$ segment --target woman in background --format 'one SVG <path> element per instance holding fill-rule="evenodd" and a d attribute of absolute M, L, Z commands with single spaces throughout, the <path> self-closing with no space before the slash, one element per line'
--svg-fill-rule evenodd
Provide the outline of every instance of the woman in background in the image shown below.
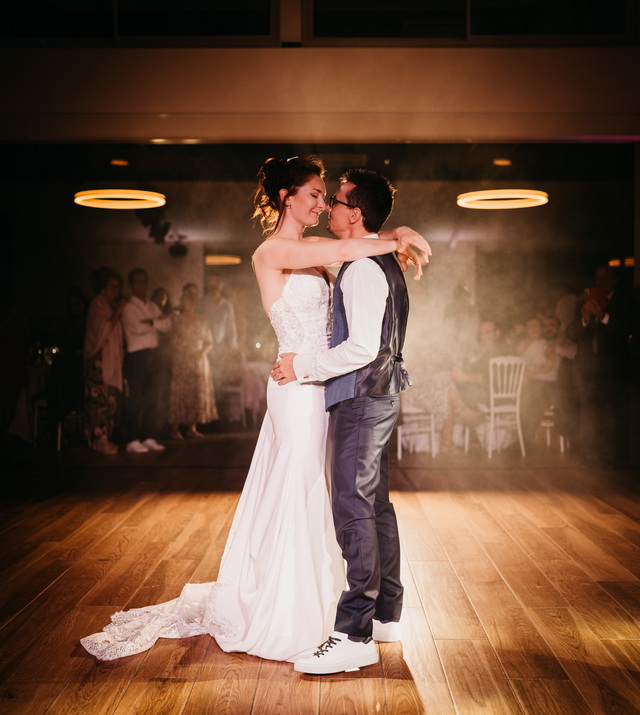
<path fill-rule="evenodd" d="M 109 267 L 103 267 L 93 274 L 97 295 L 91 302 L 88 309 L 83 350 L 85 373 L 85 409 L 88 415 L 90 443 L 93 449 L 104 454 L 115 454 L 119 449 L 111 440 L 116 418 L 118 402 L 122 389 L 123 331 L 120 318 L 127 301 L 120 296 L 122 284 L 119 274 Z"/>
<path fill-rule="evenodd" d="M 203 436 L 197 429 L 197 423 L 205 424 L 218 419 L 214 396 L 213 381 L 208 356 L 213 344 L 210 330 L 204 318 L 197 313 L 198 301 L 198 293 L 195 286 L 186 285 L 182 295 L 180 312 L 174 315 L 170 336 L 171 354 L 171 378 L 169 394 L 169 422 L 171 426 L 170 438 L 181 439 L 180 424 L 187 426 L 185 434 L 186 438 L 198 438 Z"/>

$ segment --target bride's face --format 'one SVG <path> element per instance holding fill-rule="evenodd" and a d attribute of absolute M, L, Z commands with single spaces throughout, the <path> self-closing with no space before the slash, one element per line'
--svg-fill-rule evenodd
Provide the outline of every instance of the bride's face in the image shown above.
<path fill-rule="evenodd" d="M 285 200 L 285 206 L 288 205 L 287 209 L 293 217 L 305 227 L 309 227 L 317 225 L 319 221 L 319 216 L 327 207 L 325 202 L 326 188 L 322 179 L 314 174 L 308 181 L 299 188 L 296 194 L 288 196 Z"/>

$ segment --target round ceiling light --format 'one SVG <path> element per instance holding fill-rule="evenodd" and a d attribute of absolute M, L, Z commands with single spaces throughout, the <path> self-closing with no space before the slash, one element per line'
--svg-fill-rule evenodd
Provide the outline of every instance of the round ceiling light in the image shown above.
<path fill-rule="evenodd" d="M 166 201 L 165 195 L 155 192 L 132 189 L 97 189 L 77 192 L 74 196 L 74 202 L 80 205 L 97 208 L 112 209 L 135 209 L 156 208 L 165 205 Z"/>
<path fill-rule="evenodd" d="M 476 191 L 460 194 L 457 198 L 457 204 L 462 207 L 476 209 L 511 209 L 538 206 L 548 203 L 549 198 L 546 192 L 528 189 L 494 189 Z"/>

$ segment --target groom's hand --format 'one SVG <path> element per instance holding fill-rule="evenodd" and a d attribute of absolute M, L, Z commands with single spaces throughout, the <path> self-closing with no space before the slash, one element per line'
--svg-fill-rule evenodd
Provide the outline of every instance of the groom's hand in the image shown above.
<path fill-rule="evenodd" d="M 275 380 L 278 384 L 283 385 L 296 380 L 297 378 L 293 368 L 293 361 L 297 353 L 285 353 L 279 355 L 279 360 L 275 363 L 271 373 L 271 378 Z"/>

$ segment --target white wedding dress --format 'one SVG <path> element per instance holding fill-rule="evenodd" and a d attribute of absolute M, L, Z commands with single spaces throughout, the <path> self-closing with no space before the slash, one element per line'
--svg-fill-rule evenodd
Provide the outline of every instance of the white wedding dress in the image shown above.
<path fill-rule="evenodd" d="M 103 631 L 80 640 L 85 649 L 103 661 L 139 653 L 151 647 L 158 638 L 180 638 L 204 634 L 211 634 L 225 652 L 239 651 L 270 659 L 294 661 L 298 655 L 321 644 L 333 631 L 336 603 L 345 585 L 344 565 L 335 535 L 325 473 L 326 442 L 328 421 L 324 405 L 324 389 L 321 385 L 290 383 L 281 387 L 270 378 L 267 389 L 267 411 L 222 558 L 217 582 L 186 585 L 177 599 L 157 605 L 116 613 Z M 330 288 L 320 275 L 292 272 L 280 297 L 271 307 L 269 316 L 278 339 L 280 352 L 315 352 L 327 349 L 331 329 Z"/>

